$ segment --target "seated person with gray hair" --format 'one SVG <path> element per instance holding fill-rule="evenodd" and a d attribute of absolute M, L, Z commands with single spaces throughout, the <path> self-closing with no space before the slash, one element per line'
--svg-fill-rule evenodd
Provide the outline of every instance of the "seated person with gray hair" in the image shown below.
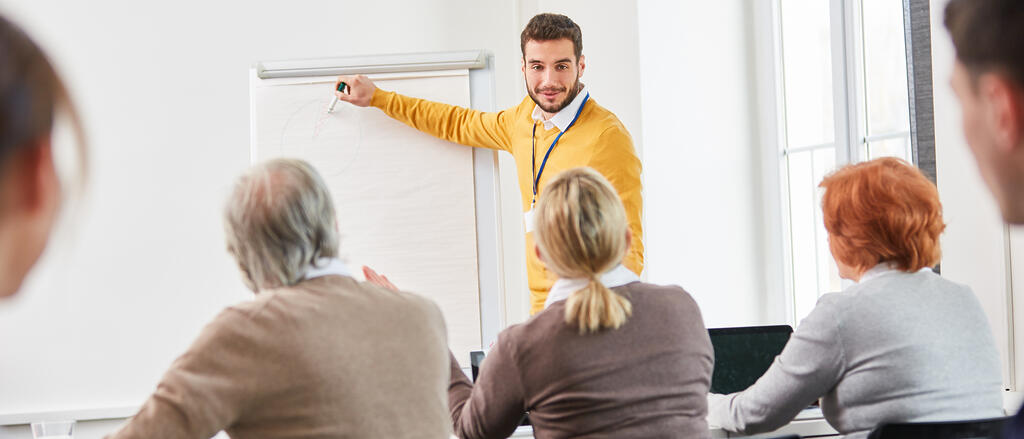
<path fill-rule="evenodd" d="M 256 293 L 255 299 L 226 308 L 202 332 L 190 348 L 174 362 L 138 413 L 111 437 L 118 438 L 209 438 L 224 429 L 232 438 L 338 437 L 449 438 L 451 429 L 447 395 L 449 364 L 445 324 L 437 305 L 425 298 L 357 281 L 338 257 L 339 238 L 332 199 L 319 173 L 301 160 L 277 159 L 256 166 L 238 181 L 226 207 L 225 222 L 228 249 L 237 261 L 247 286 Z"/>

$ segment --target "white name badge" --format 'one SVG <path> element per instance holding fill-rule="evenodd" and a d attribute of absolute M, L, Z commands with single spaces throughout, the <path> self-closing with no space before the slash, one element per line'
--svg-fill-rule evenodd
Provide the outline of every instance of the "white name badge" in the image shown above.
<path fill-rule="evenodd" d="M 534 231 L 535 222 L 534 219 L 534 211 L 532 207 L 529 211 L 524 212 L 524 224 L 526 233 L 530 233 Z"/>

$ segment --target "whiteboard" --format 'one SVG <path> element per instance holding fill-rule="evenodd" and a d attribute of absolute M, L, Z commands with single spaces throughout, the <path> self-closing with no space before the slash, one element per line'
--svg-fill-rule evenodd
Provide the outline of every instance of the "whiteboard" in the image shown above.
<path fill-rule="evenodd" d="M 447 322 L 449 345 L 457 358 L 467 358 L 470 350 L 480 349 L 481 339 L 476 220 L 472 149 L 429 136 L 392 119 L 378 109 L 339 103 L 330 114 L 326 110 L 333 98 L 334 75 L 305 78 L 252 79 L 252 155 L 253 163 L 276 157 L 293 157 L 308 161 L 321 173 L 334 198 L 340 232 L 342 257 L 355 271 L 364 264 L 386 274 L 399 288 L 432 298 L 440 307 Z M 379 75 L 371 78 L 381 89 L 464 107 L 470 106 L 469 73 L 464 69 Z"/>

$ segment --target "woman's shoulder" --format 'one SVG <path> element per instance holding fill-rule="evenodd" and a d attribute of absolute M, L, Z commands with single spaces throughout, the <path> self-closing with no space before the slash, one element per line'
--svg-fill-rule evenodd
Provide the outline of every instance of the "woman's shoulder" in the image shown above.
<path fill-rule="evenodd" d="M 822 296 L 834 296 L 832 300 L 848 300 L 861 294 L 882 294 L 892 291 L 918 291 L 933 295 L 938 294 L 945 294 L 963 297 L 974 297 L 973 291 L 969 286 L 949 280 L 930 270 L 921 270 L 914 272 L 893 272 L 854 285 L 841 292 Z"/>
<path fill-rule="evenodd" d="M 699 305 L 693 295 L 678 285 L 662 285 L 643 282 L 635 282 L 616 288 L 612 291 L 621 289 L 620 293 L 630 300 L 635 315 L 641 314 L 649 318 L 660 319 L 666 319 L 682 324 L 682 322 L 703 322 L 703 316 Z"/>
<path fill-rule="evenodd" d="M 617 287 L 611 289 L 625 295 L 631 299 L 658 302 L 673 302 L 696 305 L 696 302 L 690 293 L 680 286 L 671 284 L 665 285 L 637 281 Z"/>
<path fill-rule="evenodd" d="M 543 334 L 551 334 L 564 325 L 564 309 L 565 301 L 559 301 L 552 304 L 520 323 L 510 325 L 500 332 L 498 336 L 499 340 L 509 344 L 529 343 Z"/>

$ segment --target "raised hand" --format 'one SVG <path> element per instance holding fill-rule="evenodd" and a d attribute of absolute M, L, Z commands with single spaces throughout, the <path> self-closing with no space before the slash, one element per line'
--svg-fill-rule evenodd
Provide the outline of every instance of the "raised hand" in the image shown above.
<path fill-rule="evenodd" d="M 379 274 L 372 269 L 364 265 L 362 268 L 364 276 L 369 283 L 375 284 L 394 291 L 399 291 L 398 287 L 396 286 L 387 279 L 387 277 Z"/>

